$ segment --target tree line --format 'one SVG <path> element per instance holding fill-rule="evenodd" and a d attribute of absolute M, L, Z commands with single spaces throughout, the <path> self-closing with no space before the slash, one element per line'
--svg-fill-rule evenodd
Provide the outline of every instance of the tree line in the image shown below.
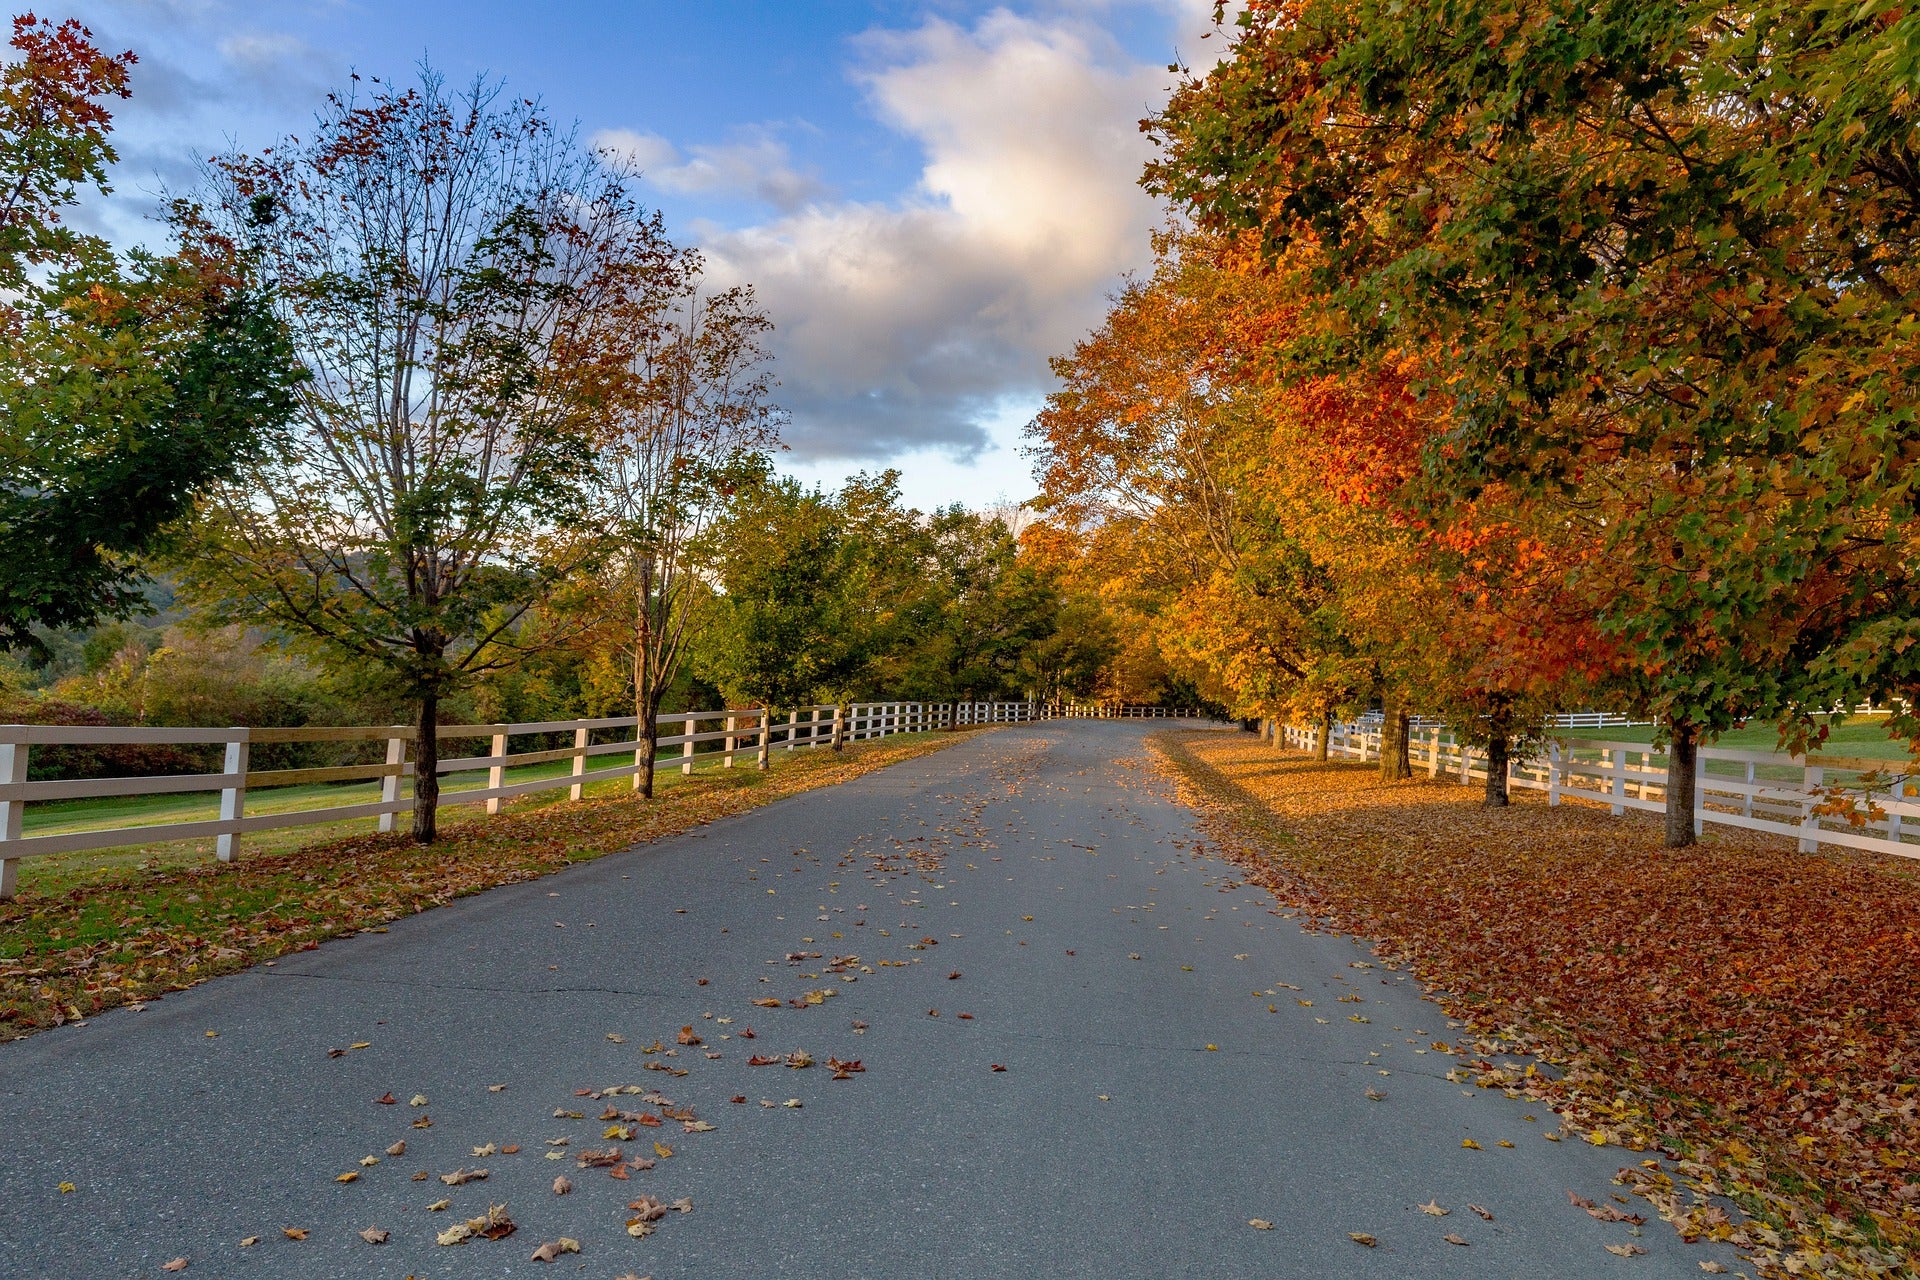
<path fill-rule="evenodd" d="M 924 515 L 903 505 L 893 473 L 857 477 L 836 494 L 806 489 L 776 471 L 783 421 L 765 340 L 772 326 L 750 287 L 709 284 L 704 262 L 631 194 L 636 173 L 494 79 L 454 84 L 426 65 L 407 83 L 360 77 L 327 98 L 304 136 L 208 159 L 198 188 L 167 203 L 168 252 L 121 251 L 62 222 L 88 188 L 106 189 L 113 101 L 129 96 L 133 53 L 106 54 L 82 25 L 20 16 L 0 82 L 0 307 L 8 349 L 0 378 L 0 645 L 43 660 L 78 649 L 84 661 L 58 688 L 151 707 L 214 649 L 239 673 L 269 647 L 282 710 L 325 700 L 291 690 L 307 673 L 356 706 L 404 706 L 416 725 L 414 836 L 435 838 L 437 725 L 451 714 L 638 715 L 644 741 L 675 692 L 779 707 L 854 696 L 935 699 L 1060 695 L 1089 688 L 1114 640 L 1058 571 L 1022 551 L 1012 517 L 954 507 Z M 167 595 L 178 625 L 162 635 L 133 636 L 156 594 Z"/>
<path fill-rule="evenodd" d="M 1173 210 L 1151 272 L 1129 283 L 1103 326 L 1055 364 L 1062 384 L 1032 427 L 1055 561 L 1098 589 L 1206 694 L 1240 713 L 1320 723 L 1374 705 L 1386 713 L 1388 777 L 1406 775 L 1408 715 L 1435 713 L 1490 750 L 1489 803 L 1505 803 L 1502 761 L 1559 709 L 1599 705 L 1657 719 L 1670 759 L 1667 842 L 1689 844 L 1696 750 L 1737 724 L 1772 721 L 1796 751 L 1825 739 L 1830 707 L 1905 698 L 1889 729 L 1920 754 L 1916 366 L 1920 353 L 1920 157 L 1915 128 L 1920 15 L 1889 2 L 1587 3 L 1570 0 L 1253 0 L 1234 7 L 1227 57 L 1183 82 L 1145 127 L 1159 145 L 1144 180 Z"/>

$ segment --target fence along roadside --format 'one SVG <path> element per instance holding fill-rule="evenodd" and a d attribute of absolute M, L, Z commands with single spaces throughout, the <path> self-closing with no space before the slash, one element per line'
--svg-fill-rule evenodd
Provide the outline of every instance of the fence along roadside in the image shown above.
<path fill-rule="evenodd" d="M 128 728 L 93 726 L 0 725 L 0 900 L 16 895 L 19 862 L 33 856 L 213 836 L 220 861 L 234 861 L 246 833 L 372 817 L 381 832 L 394 830 L 396 816 L 414 807 L 401 782 L 415 772 L 407 750 L 417 733 L 410 725 L 279 728 Z M 565 786 L 578 801 L 586 784 L 629 776 L 638 788 L 642 772 L 678 762 L 683 775 L 716 756 L 724 769 L 749 756 L 757 769 L 767 769 L 772 750 L 826 747 L 907 732 L 1035 720 L 1042 709 L 1032 702 L 887 702 L 802 707 L 777 720 L 763 708 L 663 713 L 658 725 L 681 730 L 657 738 L 658 750 L 679 746 L 680 755 L 645 759 L 637 717 L 439 727 L 439 740 L 489 738 L 487 754 L 439 759 L 439 775 L 487 771 L 487 786 L 441 792 L 440 806 L 483 804 L 494 815 L 506 799 Z M 220 772 L 134 777 L 28 780 L 32 748 L 38 745 L 211 745 L 225 748 Z M 24 835 L 24 810 L 30 802 L 155 796 L 219 793 L 218 818 L 78 830 L 40 836 Z M 312 768 L 250 770 L 251 747 L 262 743 L 383 742 L 386 746 L 384 762 Z M 249 792 L 289 786 L 378 781 L 379 800 L 271 813 L 246 813 Z M 514 736 L 573 734 L 572 746 L 516 753 L 507 750 Z M 566 774 L 508 783 L 507 769 L 571 761 Z M 614 756 L 632 756 L 618 765 L 589 767 L 591 761 Z M 594 742 L 594 735 L 612 733 L 615 740 Z"/>
<path fill-rule="evenodd" d="M 1920 798 L 1893 794 L 1892 788 L 1867 793 L 1854 802 L 1853 815 L 1820 813 L 1838 776 L 1888 771 L 1889 761 L 1825 756 L 1811 758 L 1726 748 L 1701 747 L 1696 761 L 1694 827 L 1698 835 L 1707 823 L 1776 834 L 1796 839 L 1800 852 L 1814 852 L 1823 844 L 1920 859 Z M 1544 753 L 1508 761 L 1508 786 L 1545 792 L 1553 807 L 1570 798 L 1606 805 L 1616 817 L 1628 809 L 1665 814 L 1666 768 L 1649 744 L 1578 738 L 1550 740 Z M 1439 725 L 1428 723 L 1410 733 L 1409 756 L 1415 767 L 1426 766 L 1430 779 L 1444 775 L 1465 785 L 1486 780 L 1486 758 Z M 1380 759 L 1381 728 L 1378 724 L 1336 724 L 1328 739 L 1329 755 L 1366 761 Z M 1304 751 L 1318 750 L 1318 728 L 1282 725 L 1278 741 Z"/>

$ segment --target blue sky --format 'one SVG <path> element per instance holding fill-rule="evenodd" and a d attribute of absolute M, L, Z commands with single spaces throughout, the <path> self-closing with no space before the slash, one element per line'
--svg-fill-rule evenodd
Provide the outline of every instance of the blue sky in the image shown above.
<path fill-rule="evenodd" d="M 316 101 L 351 72 L 404 78 L 423 55 L 454 80 L 489 72 L 642 165 L 641 196 L 664 211 L 678 240 L 703 247 L 718 280 L 752 282 L 775 321 L 781 402 L 795 414 L 784 465 L 807 480 L 833 485 L 851 470 L 897 466 L 916 505 L 1025 499 L 1033 491 L 1018 437 L 1049 385 L 1045 361 L 1096 323 L 1122 274 L 1145 263 L 1148 231 L 1163 215 L 1134 183 L 1148 150 L 1136 122 L 1164 98 L 1174 56 L 1198 62 L 1221 42 L 1205 33 L 1211 0 L 1036 0 L 998 5 L 930 0 L 584 3 L 369 3 L 352 0 L 103 0 L 40 12 L 82 18 L 107 46 L 137 51 L 134 98 L 119 109 L 117 194 L 83 215 L 122 242 L 156 235 L 142 220 L 161 189 L 190 190 L 197 159 L 232 145 L 252 150 L 309 125 Z"/>

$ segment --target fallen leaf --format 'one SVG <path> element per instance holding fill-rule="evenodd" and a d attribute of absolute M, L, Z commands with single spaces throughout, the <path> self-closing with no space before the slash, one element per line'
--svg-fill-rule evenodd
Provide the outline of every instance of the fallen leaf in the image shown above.
<path fill-rule="evenodd" d="M 360 1176 L 359 1171 L 349 1171 L 337 1175 L 334 1180 L 338 1183 L 350 1183 L 358 1180 Z"/>
<path fill-rule="evenodd" d="M 409 1101 L 409 1105 L 413 1107 L 423 1107 L 429 1105 L 427 1097 L 423 1094 L 414 1094 Z"/>
<path fill-rule="evenodd" d="M 626 1037 L 618 1033 L 606 1033 L 606 1039 L 616 1044 L 624 1044 L 626 1041 Z"/>
<path fill-rule="evenodd" d="M 458 1186 L 470 1181 L 487 1179 L 489 1173 L 485 1168 L 470 1170 L 462 1168 L 448 1174 L 441 1175 L 439 1180 L 444 1184 L 451 1186 Z"/>
<path fill-rule="evenodd" d="M 1729 1270 L 1725 1265 L 1717 1261 L 1703 1260 L 1698 1265 L 1702 1271 L 1714 1274 L 1724 1274 Z"/>
<path fill-rule="evenodd" d="M 495 1084 L 487 1086 L 487 1091 L 495 1093 L 503 1091 L 509 1086 L 505 1084 Z"/>
<path fill-rule="evenodd" d="M 467 1224 L 476 1234 L 491 1240 L 497 1240 L 513 1234 L 517 1227 L 506 1211 L 506 1205 L 490 1205 L 487 1214 L 480 1218 L 469 1219 Z"/>
<path fill-rule="evenodd" d="M 389 1231 L 376 1227 L 369 1227 L 359 1232 L 360 1237 L 369 1244 L 376 1245 L 385 1243 L 389 1237 Z"/>
<path fill-rule="evenodd" d="M 519 1144 L 509 1144 L 500 1148 L 500 1154 L 510 1155 L 517 1154 L 521 1149 Z"/>
<path fill-rule="evenodd" d="M 1387 1094 L 1373 1087 L 1369 1086 L 1365 1092 L 1365 1096 L 1372 1101 L 1382 1101 L 1387 1099 Z"/>
<path fill-rule="evenodd" d="M 1478 1150 L 1484 1149 L 1477 1142 L 1470 1138 L 1462 1140 L 1461 1146 L 1465 1149 Z"/>
<path fill-rule="evenodd" d="M 362 1158 L 359 1162 L 363 1167 L 370 1167 L 378 1165 L 381 1162 L 379 1157 L 369 1155 Z"/>
<path fill-rule="evenodd" d="M 462 1243 L 473 1235 L 472 1229 L 463 1222 L 452 1225 L 446 1230 L 436 1234 L 436 1244 L 443 1246 L 450 1246 Z"/>
<path fill-rule="evenodd" d="M 1365 1233 L 1348 1233 L 1351 1240 L 1370 1249 L 1377 1245 L 1377 1240 L 1373 1235 Z"/>
<path fill-rule="evenodd" d="M 702 1038 L 695 1033 L 691 1024 L 680 1029 L 675 1038 L 677 1044 L 683 1046 L 695 1046 L 703 1043 Z"/>
<path fill-rule="evenodd" d="M 239 1243 L 241 1247 L 251 1247 L 258 1244 L 260 1240 L 260 1236 L 250 1236 L 241 1239 Z"/>
<path fill-rule="evenodd" d="M 371 1042 L 366 1042 L 354 1042 L 350 1045 L 350 1049 L 355 1050 L 364 1049 L 371 1046 Z"/>
<path fill-rule="evenodd" d="M 298 1241 L 305 1240 L 309 1234 L 309 1229 L 304 1228 L 282 1227 L 283 1235 L 289 1239 Z"/>
<path fill-rule="evenodd" d="M 450 1207 L 450 1200 L 443 1199 L 432 1203 L 427 1206 L 427 1212 L 438 1212 L 443 1211 Z"/>
<path fill-rule="evenodd" d="M 74 1193 L 77 1189 L 76 1184 L 69 1181 L 63 1181 L 57 1185 L 58 1192 L 62 1194 Z"/>
<path fill-rule="evenodd" d="M 674 1154 L 673 1148 L 661 1142 L 653 1142 L 653 1149 L 657 1156 L 661 1158 L 671 1158 Z"/>
<path fill-rule="evenodd" d="M 377 1104 L 384 1105 L 393 1105 L 398 1101 L 390 1091 L 378 1098 L 374 1100 Z"/>
<path fill-rule="evenodd" d="M 1644 1248 L 1633 1244 L 1611 1244 L 1603 1246 L 1606 1251 L 1617 1256 L 1628 1257 L 1643 1255 L 1648 1251 Z"/>
<path fill-rule="evenodd" d="M 1495 1221 L 1494 1215 L 1490 1211 L 1479 1205 L 1475 1204 L 1468 1204 L 1468 1209 L 1486 1221 Z"/>
<path fill-rule="evenodd" d="M 1436 1200 L 1419 1206 L 1422 1212 L 1432 1216 L 1447 1216 L 1451 1211 L 1438 1205 Z"/>
<path fill-rule="evenodd" d="M 472 1147 L 471 1154 L 475 1157 L 488 1157 L 498 1154 L 498 1146 L 492 1142 L 481 1146 Z"/>
<path fill-rule="evenodd" d="M 531 1256 L 531 1261 L 554 1262 L 561 1254 L 581 1252 L 578 1241 L 562 1236 L 559 1240 L 544 1243 L 537 1248 Z"/>
<path fill-rule="evenodd" d="M 1265 1231 L 1274 1229 L 1274 1224 L 1270 1221 L 1258 1218 L 1254 1218 L 1249 1220 L 1248 1224 L 1255 1229 Z"/>
<path fill-rule="evenodd" d="M 1448 1243 L 1458 1246 L 1467 1246 L 1469 1242 L 1457 1234 L 1449 1233 L 1442 1237 Z"/>
<path fill-rule="evenodd" d="M 161 1270 L 168 1272 L 179 1272 L 187 1268 L 189 1264 L 189 1259 L 183 1256 L 171 1260 L 161 1265 Z"/>
<path fill-rule="evenodd" d="M 1565 1193 L 1571 1205 L 1584 1209 L 1591 1209 L 1595 1207 L 1594 1202 L 1577 1194 L 1569 1189 Z"/>
<path fill-rule="evenodd" d="M 991 1064 L 990 1067 L 991 1072 L 1000 1073 L 1006 1072 L 1009 1069 L 1000 1064 Z"/>

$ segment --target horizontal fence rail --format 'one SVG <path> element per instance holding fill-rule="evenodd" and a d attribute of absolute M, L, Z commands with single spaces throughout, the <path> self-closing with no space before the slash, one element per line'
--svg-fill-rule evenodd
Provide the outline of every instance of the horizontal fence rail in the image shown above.
<path fill-rule="evenodd" d="M 235 860 L 244 834 L 285 827 L 373 818 L 377 831 L 392 832 L 397 817 L 415 807 L 403 783 L 417 772 L 410 750 L 419 735 L 411 725 L 191 728 L 0 725 L 0 899 L 15 896 L 20 861 L 35 856 L 213 836 L 219 861 Z M 436 737 L 444 754 L 447 744 L 481 740 L 485 750 L 440 756 L 437 775 L 486 773 L 486 784 L 441 791 L 440 806 L 481 805 L 492 815 L 509 799 L 564 787 L 578 801 L 588 784 L 629 777 L 638 790 L 644 775 L 677 762 L 684 775 L 713 760 L 728 770 L 744 759 L 765 770 L 774 750 L 814 749 L 908 733 L 1039 719 L 1039 705 L 1031 702 L 872 702 L 800 707 L 778 714 L 757 707 L 658 714 L 653 756 L 649 759 L 638 716 L 438 727 Z M 217 772 L 111 777 L 28 780 L 34 747 L 174 746 L 221 747 L 224 762 Z M 28 804 L 197 794 L 218 796 L 218 817 L 121 825 L 91 825 L 44 835 L 24 834 Z M 253 747 L 296 743 L 381 744 L 381 761 L 313 768 L 251 769 Z M 270 812 L 248 812 L 249 794 L 316 784 L 378 784 L 378 798 Z M 512 751 L 513 738 L 571 736 L 569 746 Z M 509 782 L 508 770 L 555 764 L 567 761 L 568 771 Z"/>
<path fill-rule="evenodd" d="M 1892 761 L 1828 756 L 1804 757 L 1717 747 L 1700 747 L 1696 759 L 1693 821 L 1696 835 L 1709 824 L 1766 832 L 1795 839 L 1800 852 L 1812 852 L 1825 845 L 1920 858 L 1920 798 L 1905 792 L 1912 784 Z M 1545 792 L 1551 806 L 1569 798 L 1606 805 L 1615 817 L 1630 809 L 1665 814 L 1667 774 L 1664 755 L 1649 744 L 1578 738 L 1555 738 L 1528 756 L 1509 759 L 1508 786 Z M 1487 780 L 1485 750 L 1461 743 L 1450 730 L 1430 722 L 1408 734 L 1408 756 L 1414 768 L 1425 768 L 1430 778 L 1449 777 L 1464 785 Z M 1381 725 L 1358 722 L 1335 724 L 1328 736 L 1328 756 L 1376 762 L 1381 756 Z M 1309 752 L 1319 750 L 1318 727 L 1280 726 L 1277 739 L 1286 746 Z M 1858 788 L 1848 812 L 1844 798 L 1836 813 L 1829 787 Z M 1866 774 L 1896 777 L 1894 784 L 1861 788 L 1855 780 Z"/>
<path fill-rule="evenodd" d="M 1049 718 L 1086 718 L 1109 719 L 1146 718 L 1200 718 L 1203 714 L 1196 709 L 1171 707 L 1147 704 L 1106 703 L 1061 703 L 1048 704 L 1043 714 Z"/>

